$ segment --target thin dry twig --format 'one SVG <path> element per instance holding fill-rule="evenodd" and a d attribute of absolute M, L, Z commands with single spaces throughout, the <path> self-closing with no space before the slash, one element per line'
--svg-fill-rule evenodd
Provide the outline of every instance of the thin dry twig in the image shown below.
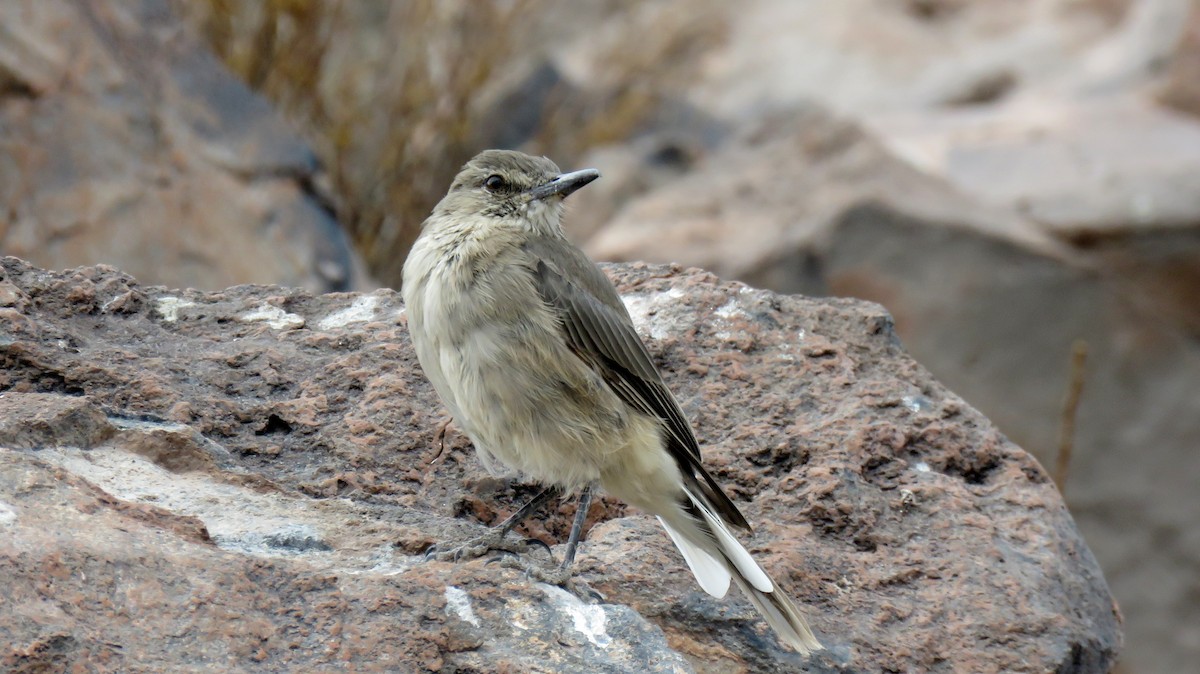
<path fill-rule="evenodd" d="M 445 438 L 449 428 L 453 420 L 453 417 L 447 417 L 440 422 L 436 429 L 435 436 L 435 440 L 438 445 L 438 449 L 434 456 L 427 462 L 427 465 L 432 465 L 442 458 L 445 451 Z"/>
<path fill-rule="evenodd" d="M 1077 340 L 1072 344 L 1071 361 L 1067 392 L 1064 400 L 1061 416 L 1058 450 L 1054 474 L 1054 480 L 1060 492 L 1065 494 L 1065 489 L 1074 443 L 1077 414 L 1085 377 L 1085 368 L 1089 345 L 1083 340 Z"/>

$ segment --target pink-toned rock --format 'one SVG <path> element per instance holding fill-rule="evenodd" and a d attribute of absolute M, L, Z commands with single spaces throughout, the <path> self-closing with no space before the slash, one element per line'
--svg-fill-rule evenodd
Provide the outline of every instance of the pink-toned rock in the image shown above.
<path fill-rule="evenodd" d="M 1025 149 L 1011 143 L 954 145 L 954 126 L 929 127 L 929 137 L 912 136 L 907 162 L 863 126 L 808 108 L 767 118 L 701 159 L 688 174 L 637 197 L 584 244 L 598 258 L 699 264 L 758 286 L 797 292 L 860 297 L 883 303 L 896 319 L 897 332 L 910 352 L 1021 445 L 1049 464 L 1057 457 L 1073 347 L 1085 341 L 1090 351 L 1075 428 L 1075 452 L 1066 483 L 1070 503 L 1128 617 L 1134 662 L 1175 672 L 1199 652 L 1189 626 L 1199 615 L 1196 604 L 1185 599 L 1192 586 L 1187 560 L 1200 554 L 1191 524 L 1200 514 L 1200 493 L 1192 488 L 1200 472 L 1200 400 L 1193 383 L 1200 379 L 1200 354 L 1197 350 L 1200 237 L 1187 214 L 1194 196 L 1182 186 L 1196 175 L 1195 130 L 1177 116 L 1136 107 L 1124 129 L 1097 117 L 1075 129 L 1066 118 L 1055 123 L 1062 134 L 1030 135 Z M 991 173 L 1004 174 L 1002 158 L 1026 157 L 1034 166 L 1024 173 L 1014 161 L 1007 185 L 1024 185 L 1035 195 L 1080 218 L 1055 224 L 1036 222 L 997 194 L 1004 186 L 981 179 L 951 185 L 953 170 L 925 157 L 973 165 L 971 147 L 996 161 Z M 1114 153 L 1101 162 L 1102 147 L 1136 149 L 1138 135 L 1175 149 L 1139 159 L 1135 163 L 1179 187 L 1169 199 L 1142 200 L 1159 208 L 1147 222 L 1119 221 L 1138 195 L 1164 194 L 1152 177 L 1123 170 Z M 1124 178 L 1109 192 L 1079 171 L 1055 176 L 1032 158 L 1040 152 L 1089 156 Z M 1096 136 L 1102 127 L 1112 132 L 1090 155 L 1066 141 Z M 1005 128 L 1003 118 L 964 110 L 944 118 L 988 120 Z M 1152 529 L 1180 554 L 1143 553 L 1163 549 L 1144 539 Z M 1170 118 L 1171 127 L 1149 123 Z"/>
<path fill-rule="evenodd" d="M 114 435 L 114 430 L 102 413 L 84 397 L 39 393 L 15 393 L 10 391 L 0 395 L 0 446 L 21 449 L 64 446 L 90 448 Z"/>
<path fill-rule="evenodd" d="M 5 208 L 0 234 L 0 249 L 54 268 L 100 263 L 116 264 L 144 279 L 184 287 L 219 288 L 238 283 L 277 283 L 332 290 L 362 286 L 366 278 L 342 231 L 310 188 L 320 173 L 311 152 L 263 100 L 228 73 L 171 13 L 168 0 L 113 1 L 10 0 L 0 4 L 0 89 L 5 93 L 0 113 L 0 200 Z"/>
<path fill-rule="evenodd" d="M 12 419 L 36 417 L 33 395 L 86 395 L 71 404 L 103 411 L 117 433 L 88 449 L 65 446 L 0 451 L 0 575 L 2 660 L 9 669 L 66 668 L 84 662 L 116 672 L 138 666 L 166 670 L 351 668 L 357 671 L 923 671 L 1109 671 L 1120 647 L 1120 618 L 1098 567 L 1041 466 L 904 354 L 881 307 L 849 300 L 807 300 L 720 282 L 708 273 L 642 265 L 608 267 L 667 379 L 697 427 L 708 464 L 758 529 L 750 547 L 804 605 L 827 649 L 807 659 L 782 649 L 742 598 L 715 600 L 699 590 L 653 520 L 602 497 L 579 557 L 579 576 L 607 598 L 593 605 L 481 560 L 458 565 L 426 561 L 418 554 L 434 541 L 475 533 L 533 493 L 484 474 L 463 436 L 453 433 L 440 460 L 433 439 L 441 411 L 408 346 L 401 306 L 394 292 L 314 296 L 303 291 L 244 286 L 212 294 L 142 286 L 113 269 L 48 273 L 8 257 L 2 277 L 32 299 L 22 317 L 37 321 L 40 333 L 27 333 L 16 319 L 0 318 L 1 389 L 14 397 Z M 136 299 L 120 314 L 68 299 L 85 279 L 97 287 L 127 288 Z M 557 543 L 570 523 L 571 508 L 564 503 L 524 530 Z"/>

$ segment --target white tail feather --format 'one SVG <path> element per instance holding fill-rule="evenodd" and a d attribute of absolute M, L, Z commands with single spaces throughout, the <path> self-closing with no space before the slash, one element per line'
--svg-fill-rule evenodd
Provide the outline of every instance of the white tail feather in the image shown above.
<path fill-rule="evenodd" d="M 685 488 L 685 493 L 702 514 L 716 538 L 717 542 L 725 556 L 733 563 L 741 576 L 754 587 L 763 592 L 771 592 L 774 588 L 771 580 L 739 541 L 731 534 L 721 518 L 715 514 L 703 503 L 693 495 Z"/>
<path fill-rule="evenodd" d="M 730 584 L 731 574 L 724 563 L 699 546 L 692 543 L 677 532 L 660 516 L 660 522 L 684 557 L 685 561 L 703 590 L 710 595 L 719 599 L 726 595 Z"/>
<path fill-rule="evenodd" d="M 661 515 L 659 520 L 682 554 L 688 566 L 702 588 L 710 595 L 720 598 L 726 594 L 731 579 L 735 582 L 782 641 L 802 654 L 823 648 L 811 631 L 805 619 L 793 602 L 781 592 L 745 548 L 731 533 L 723 520 L 685 487 L 684 491 L 704 520 L 703 525 L 679 509 L 671 524 Z"/>

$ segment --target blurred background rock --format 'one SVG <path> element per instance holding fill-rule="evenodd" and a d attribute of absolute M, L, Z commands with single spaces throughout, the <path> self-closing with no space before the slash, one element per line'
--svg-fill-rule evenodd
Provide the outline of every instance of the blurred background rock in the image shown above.
<path fill-rule="evenodd" d="M 54 269 L 99 262 L 113 264 L 149 283 L 215 288 L 246 282 L 303 285 L 322 290 L 349 289 L 366 279 L 343 231 L 311 187 L 319 172 L 317 159 L 298 135 L 284 124 L 268 103 L 230 75 L 199 38 L 161 2 L 4 1 L 0 11 L 0 250 Z"/>
<path fill-rule="evenodd" d="M 682 262 L 778 291 L 856 296 L 881 302 L 892 312 L 907 349 L 1053 471 L 1063 446 L 1075 447 L 1063 490 L 1128 619 L 1125 672 L 1187 672 L 1200 655 L 1200 353 L 1200 5 L 1192 0 L 870 0 L 813 1 L 613 0 L 594 2 L 427 0 L 5 0 L 0 6 L 0 250 L 52 269 L 105 261 L 151 283 L 212 289 L 249 281 L 335 290 L 398 284 L 403 257 L 423 218 L 462 162 L 483 147 L 513 147 L 550 156 L 566 168 L 596 165 L 606 178 L 572 198 L 571 235 L 598 259 Z M 1082 385 L 1078 409 L 1063 411 L 1069 389 Z"/>

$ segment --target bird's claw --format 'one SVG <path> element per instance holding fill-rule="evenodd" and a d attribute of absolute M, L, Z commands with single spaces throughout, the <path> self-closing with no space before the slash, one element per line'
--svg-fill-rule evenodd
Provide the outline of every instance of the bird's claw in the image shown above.
<path fill-rule="evenodd" d="M 539 547 L 545 551 L 548 556 L 553 560 L 553 553 L 550 545 L 540 539 L 531 537 L 523 540 L 528 548 Z"/>

